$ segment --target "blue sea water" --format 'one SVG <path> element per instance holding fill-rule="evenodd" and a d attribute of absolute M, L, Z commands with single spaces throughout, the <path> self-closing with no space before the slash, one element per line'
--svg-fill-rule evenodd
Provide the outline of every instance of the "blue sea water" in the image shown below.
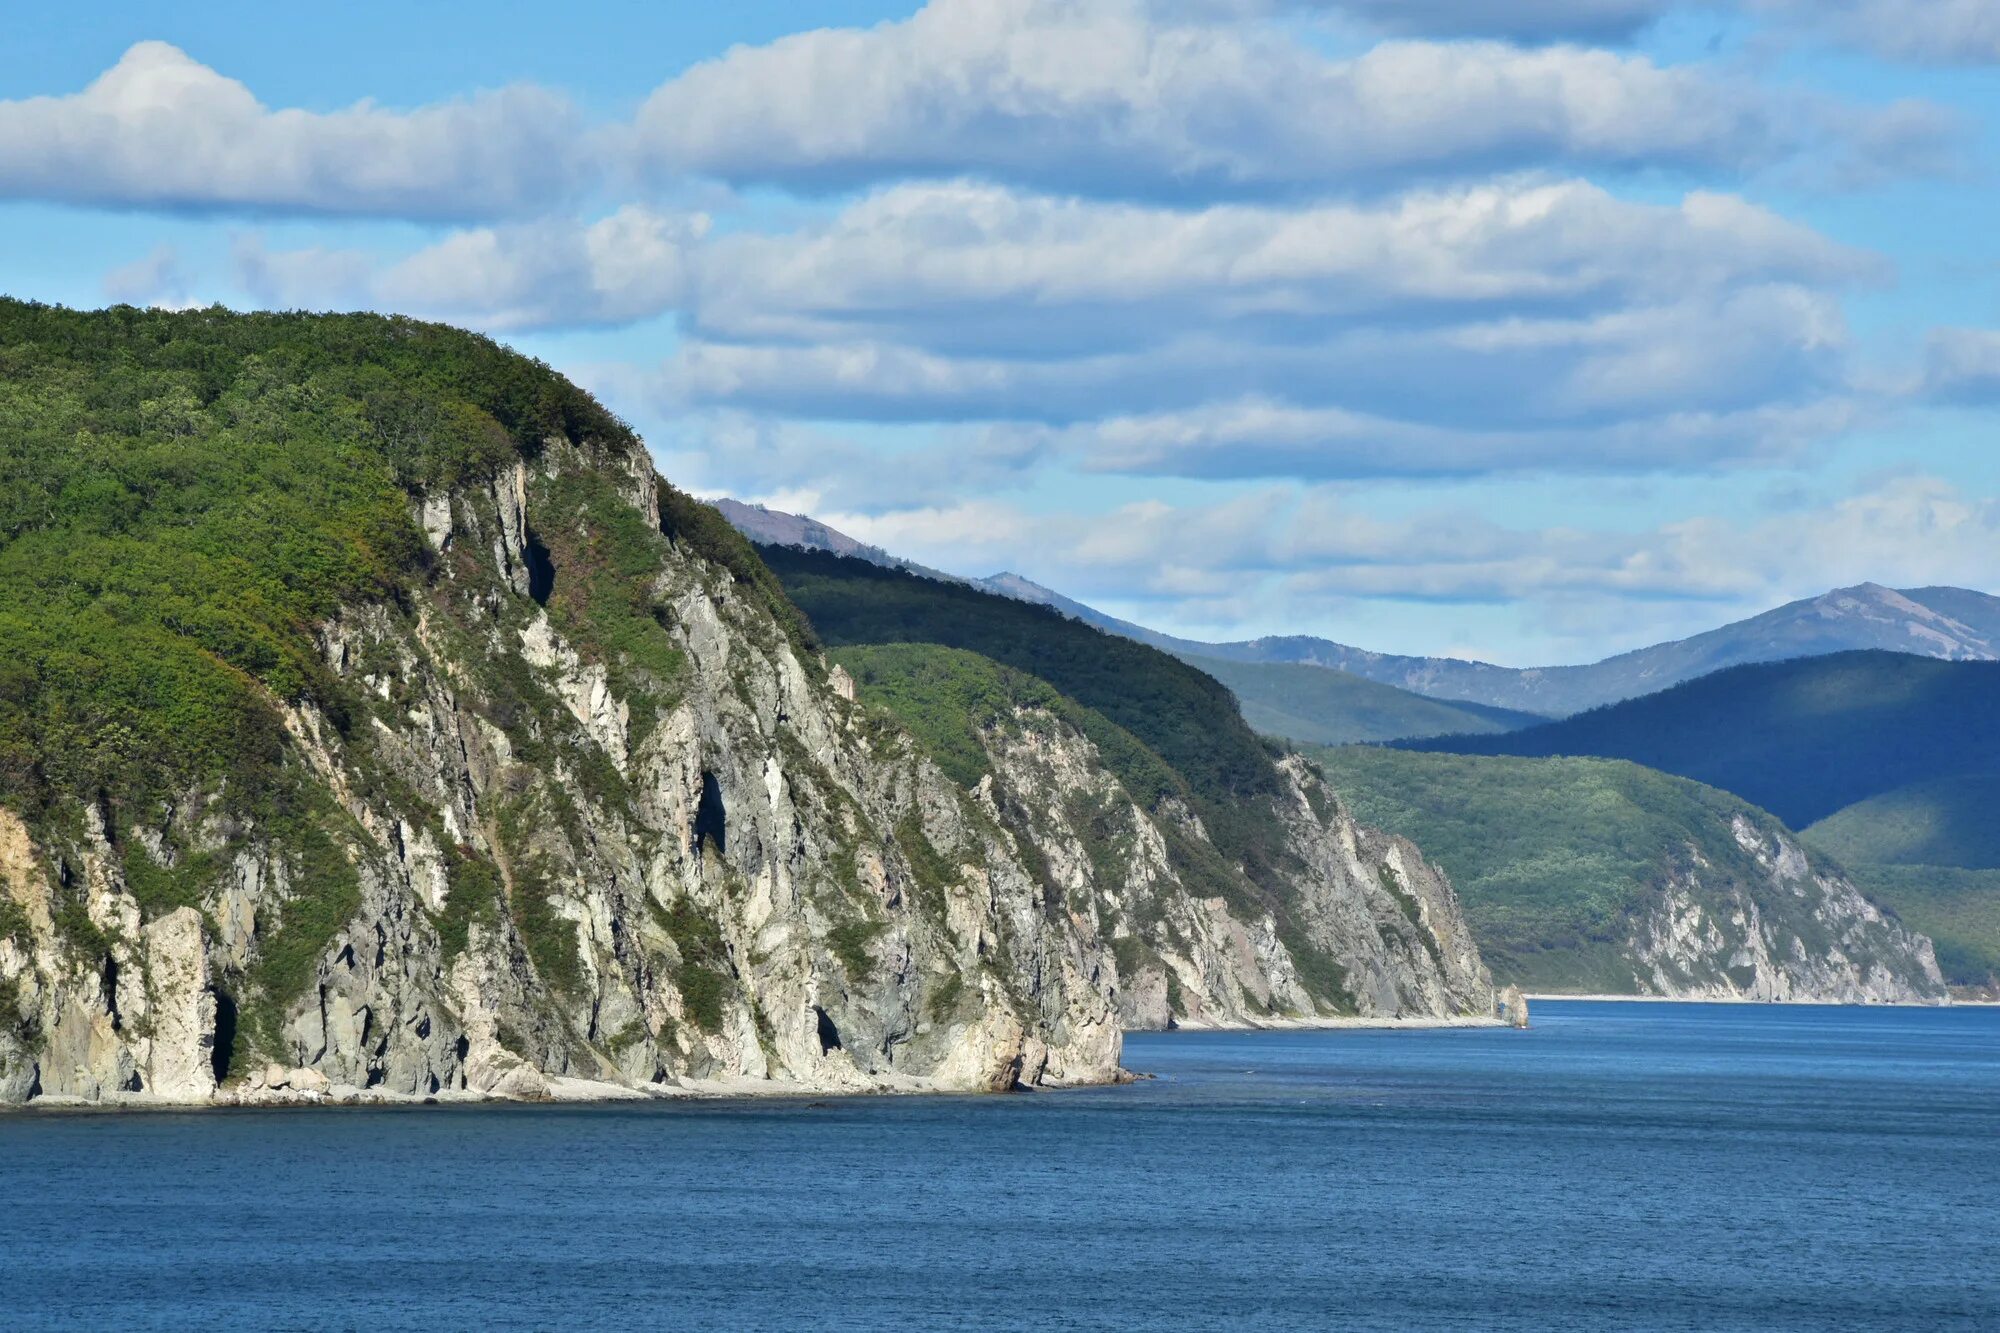
<path fill-rule="evenodd" d="M 1134 1086 L 1027 1096 L 598 1106 L 0 1116 L 0 1326 L 11 1328 L 1053 1328 L 2000 1329 L 2000 1011 L 1738 1007 L 1547 1002 L 1530 1030 L 1134 1035 L 1125 1063 L 1159 1077 Z"/>

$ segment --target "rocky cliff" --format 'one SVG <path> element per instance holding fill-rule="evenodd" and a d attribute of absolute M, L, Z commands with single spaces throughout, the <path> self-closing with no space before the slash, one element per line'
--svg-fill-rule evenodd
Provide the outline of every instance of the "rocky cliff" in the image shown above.
<path fill-rule="evenodd" d="M 1219 855 L 1195 811 L 1171 797 L 1149 812 L 1106 766 L 1096 745 L 1067 720 L 1044 709 L 1021 707 L 980 729 L 992 768 L 975 790 L 981 805 L 1039 853 L 1041 872 L 1079 929 L 1109 943 L 1118 984 L 1113 998 L 1126 1028 L 1254 1025 L 1347 1013 L 1367 1017 L 1440 1017 L 1489 1014 L 1493 1005 L 1491 986 L 1449 884 L 1409 842 L 1358 826 L 1316 770 L 1296 756 L 1284 761 L 1283 835 L 1292 854 L 1285 869 L 1293 910 L 1282 920 Z"/>
<path fill-rule="evenodd" d="M 1930 940 L 1887 916 L 1845 877 L 1814 864 L 1794 839 L 1772 823 L 1739 812 L 1730 822 L 1730 834 L 1753 868 L 1733 871 L 1714 862 L 1697 844 L 1687 844 L 1633 925 L 1625 947 L 1643 993 L 1681 998 L 1844 1003 L 1943 1002 L 1948 994 Z"/>
<path fill-rule="evenodd" d="M 1613 993 L 1695 999 L 1827 1002 L 1937 1002 L 1947 995 L 1930 940 L 1875 904 L 1826 858 L 1815 858 L 1777 818 L 1726 792 L 1627 763 L 1585 758 L 1532 759 L 1411 753 L 1359 747 L 1322 752 L 1327 769 L 1353 793 L 1364 817 L 1415 837 L 1452 873 L 1483 956 L 1502 983 L 1553 993 Z"/>
<path fill-rule="evenodd" d="M 1100 1082 L 1118 1077 L 1121 1022 L 1230 1021 L 1327 1011 L 1274 921 L 1183 884 L 1157 845 L 1203 832 L 1118 803 L 1086 741 L 1054 728 L 995 737 L 996 782 L 975 791 L 945 775 L 923 744 L 856 699 L 746 544 L 655 475 L 642 444 L 563 385 L 474 339 L 405 322 L 260 318 L 253 331 L 314 340 L 301 363 L 215 351 L 192 381 L 175 361 L 129 421 L 135 513 L 261 514 L 286 502 L 260 475 L 196 510 L 171 490 L 245 455 L 283 475 L 324 432 L 326 469 L 294 489 L 328 512 L 348 473 L 368 504 L 304 534 L 247 531 L 233 518 L 189 556 L 205 584 L 242 577 L 228 599 L 143 607 L 104 634 L 161 654 L 140 685 L 111 694 L 104 652 L 77 668 L 14 568 L 59 505 L 11 510 L 0 560 L 0 635 L 22 643 L 0 715 L 0 1103 L 595 1096 L 698 1089 L 985 1090 Z M 1491 995 L 1449 889 L 1408 844 L 1358 830 L 1304 765 L 1287 764 L 1285 824 L 1299 861 L 1309 968 L 1336 968 L 1349 1013 L 1487 1014 Z M 513 397 L 452 405 L 462 465 L 397 466 L 383 440 L 436 447 L 437 416 L 383 389 L 331 395 L 321 340 L 345 335 L 429 363 L 431 339 Z M 1100 796 L 1125 836 L 1112 860 L 1048 796 Z M 131 312 L 178 337 L 240 339 L 243 323 Z M 302 583 L 348 589 L 307 616 L 284 599 Z M 93 418 L 44 427 L 94 448 Z M 79 484 L 58 472 L 29 480 L 65 497 Z M 169 763 L 177 719 L 191 759 Z M 143 520 L 116 515 L 120 542 Z"/>

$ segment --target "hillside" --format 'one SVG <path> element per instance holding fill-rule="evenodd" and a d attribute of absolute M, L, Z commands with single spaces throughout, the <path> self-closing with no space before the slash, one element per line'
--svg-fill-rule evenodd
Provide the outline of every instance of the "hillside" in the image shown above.
<path fill-rule="evenodd" d="M 973 799 L 1033 854 L 1049 910 L 1086 920 L 1112 947 L 1121 984 L 1115 1002 L 1127 1028 L 1237 1023 L 1325 1011 L 1328 990 L 1341 995 L 1339 1007 L 1372 1009 L 1398 992 L 1436 988 L 1427 1004 L 1486 993 L 1484 976 L 1449 887 L 1408 843 L 1353 824 L 1315 774 L 1294 758 L 1279 765 L 1279 776 L 1295 794 L 1278 815 L 1290 865 L 1277 892 L 1262 889 L 1215 851 L 1185 780 L 1136 736 L 1038 679 L 975 654 L 928 643 L 836 648 L 835 660 L 853 676 L 862 702 L 880 706 L 922 737 Z"/>
<path fill-rule="evenodd" d="M 1851 865 L 1847 872 L 1874 900 L 1893 910 L 1904 923 L 1934 940 L 1937 960 L 1946 981 L 1986 999 L 2000 999 L 2000 870 L 1973 870 L 1948 866 L 1892 865 Z"/>
<path fill-rule="evenodd" d="M 1476 705 L 1446 703 L 1342 672 L 1319 667 L 1273 663 L 1244 663 L 1187 655 L 1181 659 L 1224 683 L 1237 698 L 1245 721 L 1259 734 L 1279 737 L 1296 743 L 1334 745 L 1425 738 L 1451 734 L 1488 734 L 1516 730 L 1548 721 L 1545 717 Z"/>
<path fill-rule="evenodd" d="M 849 558 L 794 548 L 760 548 L 768 564 L 838 660 L 849 661 L 854 649 L 896 649 L 895 656 L 851 660 L 880 700 L 924 712 L 904 715 L 923 734 L 963 708 L 962 699 L 1003 697 L 974 657 L 1052 690 L 1076 710 L 1057 719 L 1099 748 L 1139 815 L 1156 829 L 1166 877 L 1199 898 L 1226 903 L 1232 916 L 1282 950 L 1323 1003 L 1369 1009 L 1386 1005 L 1476 1004 L 1487 985 L 1475 958 L 1454 941 L 1458 911 L 1448 886 L 1434 876 L 1415 848 L 1356 829 L 1314 776 L 1294 760 L 1281 760 L 1249 730 L 1224 686 L 1170 656 L 1098 630 L 1043 607 Z M 1079 781 L 1050 772 L 1043 790 L 1023 784 L 1022 806 L 1039 810 Z M 1158 760 L 1133 767 L 1117 757 L 1130 747 L 1106 740 L 1107 728 L 1084 724 L 1094 715 Z M 1172 953 L 1172 931 L 1144 933 L 1155 952 Z M 957 650 L 959 657 L 912 651 L 911 645 Z M 1410 928 L 1433 939 L 1412 954 Z M 1373 849 L 1358 862 L 1349 845 Z M 900 677 L 891 679 L 886 662 L 900 663 Z"/>
<path fill-rule="evenodd" d="M 1621 758 L 1709 784 L 1741 796 L 1801 828 L 1859 801 L 1909 785 L 1959 774 L 1991 774 L 2000 768 L 2000 663 L 1945 661 L 1886 652 L 1858 652 L 1733 668 L 1645 697 L 1507 735 L 1406 742 L 1407 748 L 1469 754 L 1568 755 Z"/>
<path fill-rule="evenodd" d="M 1378 838 L 1376 862 L 1404 867 L 1411 910 L 1332 851 L 1359 836 L 1305 774 L 1275 766 L 1246 731 L 1205 765 L 1179 737 L 1215 824 L 1276 831 L 1289 953 L 1269 916 L 1208 907 L 1213 886 L 1169 879 L 1121 892 L 1117 917 L 1062 911 L 1063 867 L 1090 860 L 1081 831 L 1059 822 L 1007 827 L 892 710 L 859 703 L 771 572 L 720 515 L 662 481 L 637 436 L 549 369 L 472 334 L 397 318 L 64 310 L 0 301 L 0 1101 L 241 1103 L 685 1093 L 704 1089 L 983 1090 L 1098 1082 L 1118 1076 L 1120 1017 L 1143 987 L 1154 1018 L 1236 1022 L 1331 1012 L 1485 1014 L 1492 997 L 1449 890 L 1404 843 Z M 1174 960 L 1218 988 L 1178 997 L 1134 924 L 1193 931 L 1237 960 L 1209 974 L 1190 943 Z M 1113 733 L 1067 750 L 1076 790 L 1142 777 Z M 1152 807 L 1174 817 L 1184 777 L 1160 764 Z M 1188 690 L 1228 696 L 1191 671 L 1152 702 L 1167 709 Z M 1184 841 L 1207 844 L 1188 811 Z"/>
<path fill-rule="evenodd" d="M 1885 917 L 1829 865 L 1816 863 L 1776 820 L 1726 792 L 1615 760 L 1476 757 L 1351 747 L 1314 752 L 1361 819 L 1420 840 L 1451 876 L 1496 981 L 1547 991 L 1759 999 L 1930 999 L 1943 992 L 1930 944 Z"/>
<path fill-rule="evenodd" d="M 1949 777 L 1898 788 L 1845 807 L 1803 830 L 1811 844 L 1846 862 L 2000 869 L 2000 772 Z"/>

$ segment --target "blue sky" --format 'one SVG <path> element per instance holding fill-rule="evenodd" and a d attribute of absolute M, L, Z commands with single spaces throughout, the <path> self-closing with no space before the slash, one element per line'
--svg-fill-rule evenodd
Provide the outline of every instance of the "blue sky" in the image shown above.
<path fill-rule="evenodd" d="M 127 3 L 16 14 L 0 58 L 0 291 L 59 303 L 397 309 L 486 330 L 578 377 L 647 435 L 666 475 L 690 489 L 801 509 L 902 554 L 969 574 L 1009 568 L 1146 624 L 1208 638 L 1308 632 L 1389 651 L 1468 654 L 1516 664 L 1590 659 L 1854 581 L 2000 588 L 2000 229 L 1997 0 L 1514 0 L 933 0 L 927 5 L 762 2 L 720 6 L 359 3 L 272 18 L 268 5 Z"/>

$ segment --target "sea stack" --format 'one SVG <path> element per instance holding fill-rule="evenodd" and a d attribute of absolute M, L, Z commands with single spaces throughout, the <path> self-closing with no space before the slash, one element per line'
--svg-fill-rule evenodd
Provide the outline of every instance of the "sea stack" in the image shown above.
<path fill-rule="evenodd" d="M 1500 1017 L 1511 1026 L 1517 1029 L 1527 1029 L 1529 1025 L 1529 1009 L 1527 1001 L 1519 986 L 1508 986 L 1500 995 L 1498 1006 Z"/>

